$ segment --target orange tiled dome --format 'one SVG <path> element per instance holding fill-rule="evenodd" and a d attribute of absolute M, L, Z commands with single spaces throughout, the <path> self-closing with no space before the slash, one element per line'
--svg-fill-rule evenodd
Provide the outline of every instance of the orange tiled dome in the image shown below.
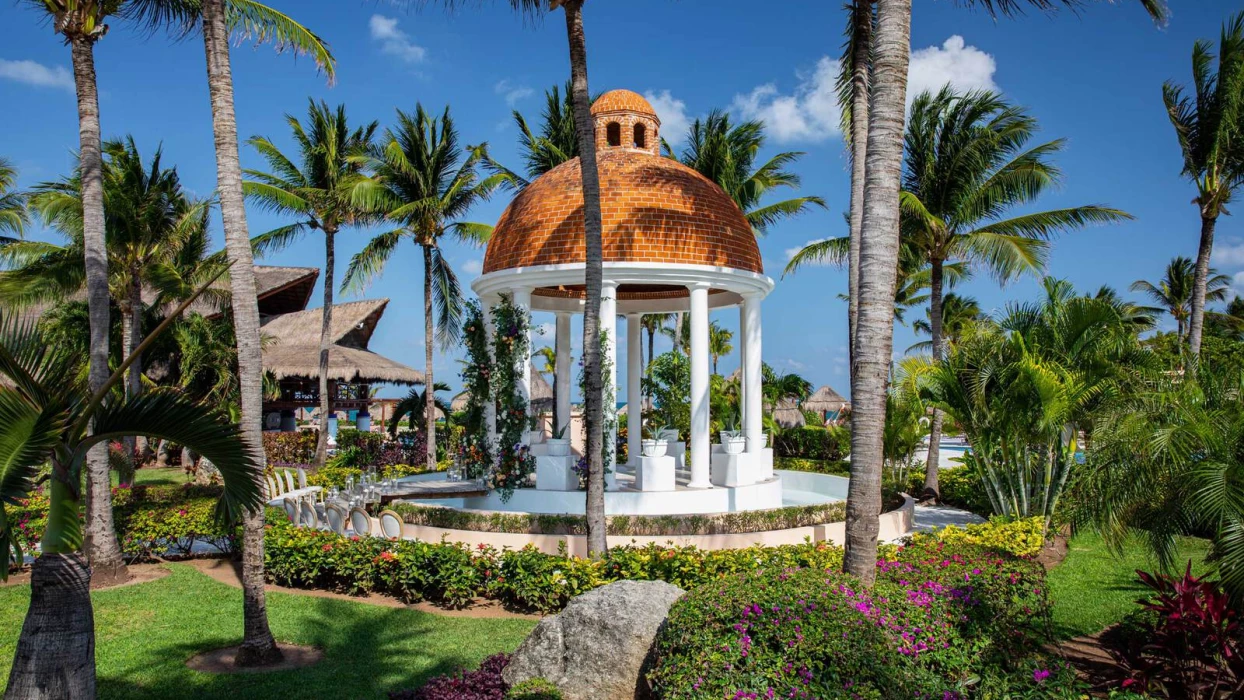
<path fill-rule="evenodd" d="M 710 265 L 763 273 L 762 260 L 754 234 L 742 212 L 721 188 L 697 172 L 675 160 L 632 149 L 615 148 L 598 151 L 603 227 L 603 259 L 607 262 L 639 262 Z M 497 223 L 486 251 L 483 269 L 484 273 L 522 267 L 585 262 L 584 224 L 580 161 L 576 157 L 539 177 L 514 199 Z M 603 95 L 600 101 L 616 93 L 640 96 L 621 90 Z"/>
<path fill-rule="evenodd" d="M 611 112 L 624 111 L 634 112 L 651 116 L 659 123 L 655 110 L 644 97 L 633 91 L 622 89 L 615 89 L 600 95 L 593 103 L 590 110 L 592 115 L 599 115 Z"/>

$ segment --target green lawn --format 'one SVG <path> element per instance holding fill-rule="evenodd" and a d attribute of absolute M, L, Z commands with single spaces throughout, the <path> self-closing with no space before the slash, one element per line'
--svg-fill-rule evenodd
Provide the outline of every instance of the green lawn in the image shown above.
<path fill-rule="evenodd" d="M 100 698 L 298 698 L 384 698 L 389 690 L 416 687 L 429 677 L 476 664 L 490 654 L 515 649 L 535 623 L 519 619 L 490 620 L 449 617 L 353 602 L 274 593 L 267 597 L 273 632 L 280 641 L 314 646 L 326 651 L 326 658 L 314 667 L 288 672 L 218 676 L 191 671 L 184 665 L 187 658 L 201 651 L 237 644 L 242 636 L 242 591 L 217 582 L 185 565 L 172 565 L 173 572 L 162 580 L 94 593 Z M 0 587 L 0 688 L 5 685 L 28 601 L 29 586 Z"/>
<path fill-rule="evenodd" d="M 184 470 L 179 466 L 163 468 L 147 467 L 135 471 L 135 483 L 152 486 L 163 485 L 179 485 L 188 483 L 190 479 Z M 118 485 L 118 475 L 117 471 L 111 471 L 111 483 L 114 487 Z"/>
<path fill-rule="evenodd" d="M 1126 614 L 1137 608 L 1136 603 L 1146 592 L 1135 576 L 1136 569 L 1152 571 L 1158 566 L 1141 543 L 1131 543 L 1120 556 L 1112 553 L 1099 535 L 1085 532 L 1073 538 L 1067 558 L 1049 573 L 1048 582 L 1054 606 L 1054 621 L 1057 633 L 1064 638 L 1095 633 L 1123 618 Z M 1179 561 L 1193 560 L 1194 571 L 1199 569 L 1208 545 L 1204 540 L 1186 538 L 1181 540 Z"/>

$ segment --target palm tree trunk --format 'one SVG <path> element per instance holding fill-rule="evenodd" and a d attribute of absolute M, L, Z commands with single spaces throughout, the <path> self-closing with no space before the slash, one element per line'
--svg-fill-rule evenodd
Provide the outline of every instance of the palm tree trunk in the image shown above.
<path fill-rule="evenodd" d="M 79 117 L 83 218 L 87 297 L 90 326 L 89 386 L 92 392 L 100 391 L 109 376 L 109 345 L 110 315 L 102 174 L 102 151 L 97 88 L 93 54 L 93 40 L 77 36 L 71 43 L 72 59 Z M 87 456 L 85 552 L 93 570 L 94 579 L 101 584 L 119 583 L 129 579 L 116 535 L 112 510 L 108 452 L 107 444 L 99 444 Z"/>
<path fill-rule="evenodd" d="M 861 232 L 858 322 L 856 329 L 856 353 L 853 360 L 852 401 L 851 475 L 847 502 L 844 570 L 870 586 L 875 579 L 881 491 L 887 380 L 892 359 L 894 299 L 899 245 L 899 199 L 907 75 L 910 49 L 911 0 L 878 0 L 876 43 L 874 47 L 873 84 L 866 166 L 864 209 Z"/>
<path fill-rule="evenodd" d="M 934 258 L 931 262 L 930 291 L 930 331 L 933 360 L 940 362 L 943 357 L 943 261 L 939 258 Z M 931 420 L 928 451 L 926 461 L 926 475 L 922 497 L 936 499 L 940 497 L 940 490 L 938 478 L 940 441 L 944 417 L 942 412 L 935 408 Z"/>
<path fill-rule="evenodd" d="M 603 383 L 601 361 L 600 331 L 601 325 L 600 312 L 603 281 L 602 222 L 593 119 L 590 112 L 585 35 L 582 20 L 583 0 L 569 0 L 563 4 L 567 29 L 572 79 L 572 103 L 580 155 L 584 202 L 585 268 L 585 303 L 583 321 L 583 341 L 585 388 L 584 398 L 586 431 L 585 450 L 589 465 L 586 496 L 587 540 L 589 556 L 601 557 L 607 549 L 604 499 L 603 424 Z"/>
<path fill-rule="evenodd" d="M 1192 354 L 1199 357 L 1201 347 L 1208 274 L 1216 224 L 1216 217 L 1203 213 L 1199 248 L 1195 271 L 1193 293 L 1191 304 L 1191 315 L 1188 332 L 1189 346 Z"/>
<path fill-rule="evenodd" d="M 143 308 L 141 283 L 135 271 L 131 270 L 131 281 L 129 286 L 127 303 L 123 309 L 123 347 L 122 361 L 128 359 L 136 350 L 142 341 L 142 324 Z M 119 483 L 133 484 L 136 467 L 142 463 L 145 443 L 136 436 L 126 436 L 122 441 L 127 452 L 123 470 L 119 475 Z M 142 394 L 141 380 L 142 372 L 141 357 L 136 359 L 127 372 L 125 379 L 125 394 L 128 399 Z"/>
<path fill-rule="evenodd" d="M 848 322 L 848 367 L 852 363 L 858 318 L 859 290 L 860 243 L 863 215 L 865 172 L 868 142 L 869 114 L 869 91 L 871 59 L 872 25 L 872 0 L 854 0 L 852 25 L 853 37 L 851 153 L 852 161 L 850 208 L 849 258 Z"/>
<path fill-rule="evenodd" d="M 205 48 L 217 159 L 218 187 L 227 254 L 230 262 L 231 301 L 236 335 L 243 440 L 252 453 L 263 459 L 262 435 L 262 360 L 256 287 L 252 254 L 247 225 L 238 146 L 229 50 L 229 34 L 224 12 L 224 0 L 204 0 L 202 5 Z M 264 510 L 260 507 L 245 515 L 243 521 L 243 569 L 241 582 L 244 594 L 244 637 L 237 656 L 237 665 L 245 666 L 275 663 L 283 658 L 268 625 L 264 584 Z"/>
<path fill-rule="evenodd" d="M 435 427 L 436 415 L 433 371 L 434 339 L 432 268 L 432 250 L 430 246 L 422 246 L 424 269 L 425 358 L 425 402 L 424 411 L 426 438 L 426 467 L 429 472 L 437 469 Z"/>
<path fill-rule="evenodd" d="M 86 560 L 77 553 L 63 554 L 42 554 L 32 564 L 30 603 L 14 657 L 4 700 L 93 700 L 96 696 L 95 645 L 93 614 L 89 592 L 92 574 Z"/>
<path fill-rule="evenodd" d="M 656 328 L 651 326 L 647 328 L 648 340 L 648 354 L 647 363 L 645 366 L 646 374 L 655 357 L 654 352 L 654 341 Z"/>
<path fill-rule="evenodd" d="M 319 380 L 319 425 L 315 461 L 317 468 L 322 468 L 326 462 L 331 404 L 328 371 L 332 316 L 335 257 L 334 230 L 324 226 L 325 248 L 324 285 L 318 374 Z"/>

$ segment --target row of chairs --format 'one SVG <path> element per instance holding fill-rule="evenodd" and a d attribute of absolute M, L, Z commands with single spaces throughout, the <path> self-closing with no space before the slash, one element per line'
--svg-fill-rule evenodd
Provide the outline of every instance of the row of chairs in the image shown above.
<path fill-rule="evenodd" d="M 348 510 L 334 503 L 317 504 L 311 499 L 285 498 L 282 503 L 290 520 L 297 526 L 331 530 L 338 534 L 347 535 L 347 523 L 357 536 L 381 536 L 387 539 L 397 539 L 402 537 L 402 519 L 395 511 L 384 509 L 379 516 L 379 528 L 374 527 L 371 517 L 362 508 L 354 507 Z"/>
<path fill-rule="evenodd" d="M 271 475 L 265 475 L 266 496 L 270 500 L 306 487 L 306 481 L 305 472 L 299 467 L 296 482 L 293 472 L 287 469 L 275 472 L 275 476 Z"/>

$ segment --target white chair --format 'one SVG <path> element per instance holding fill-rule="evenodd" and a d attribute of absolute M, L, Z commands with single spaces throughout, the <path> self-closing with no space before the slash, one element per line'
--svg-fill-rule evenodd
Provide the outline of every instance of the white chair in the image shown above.
<path fill-rule="evenodd" d="M 346 531 L 346 523 L 349 516 L 345 510 L 334 504 L 329 503 L 325 505 L 325 516 L 329 529 L 338 534 L 344 535 Z"/>
<path fill-rule="evenodd" d="M 278 498 L 281 494 L 279 489 L 277 488 L 275 480 L 269 475 L 265 475 L 264 479 L 268 495 L 268 499 L 271 500 Z"/>
<path fill-rule="evenodd" d="M 305 469 L 299 466 L 296 470 L 298 487 L 300 488 L 307 488 L 307 477 Z"/>
<path fill-rule="evenodd" d="M 403 522 L 401 518 L 396 512 L 386 509 L 381 512 L 379 517 L 381 534 L 387 539 L 400 539 L 402 535 L 403 530 L 402 526 Z"/>
<path fill-rule="evenodd" d="M 360 508 L 354 507 L 349 511 L 350 522 L 355 534 L 360 537 L 366 536 L 370 536 L 372 532 L 371 518 L 367 513 Z"/>
<path fill-rule="evenodd" d="M 320 529 L 320 519 L 314 505 L 313 501 L 309 499 L 305 499 L 301 501 L 301 507 L 300 511 L 302 520 L 300 526 L 309 527 L 315 529 Z"/>
<path fill-rule="evenodd" d="M 291 498 L 285 498 L 282 502 L 285 511 L 291 523 L 297 526 L 299 521 L 297 503 Z"/>
<path fill-rule="evenodd" d="M 284 470 L 284 475 L 286 483 L 288 487 L 287 491 L 291 492 L 297 490 L 292 473 L 288 470 Z"/>

